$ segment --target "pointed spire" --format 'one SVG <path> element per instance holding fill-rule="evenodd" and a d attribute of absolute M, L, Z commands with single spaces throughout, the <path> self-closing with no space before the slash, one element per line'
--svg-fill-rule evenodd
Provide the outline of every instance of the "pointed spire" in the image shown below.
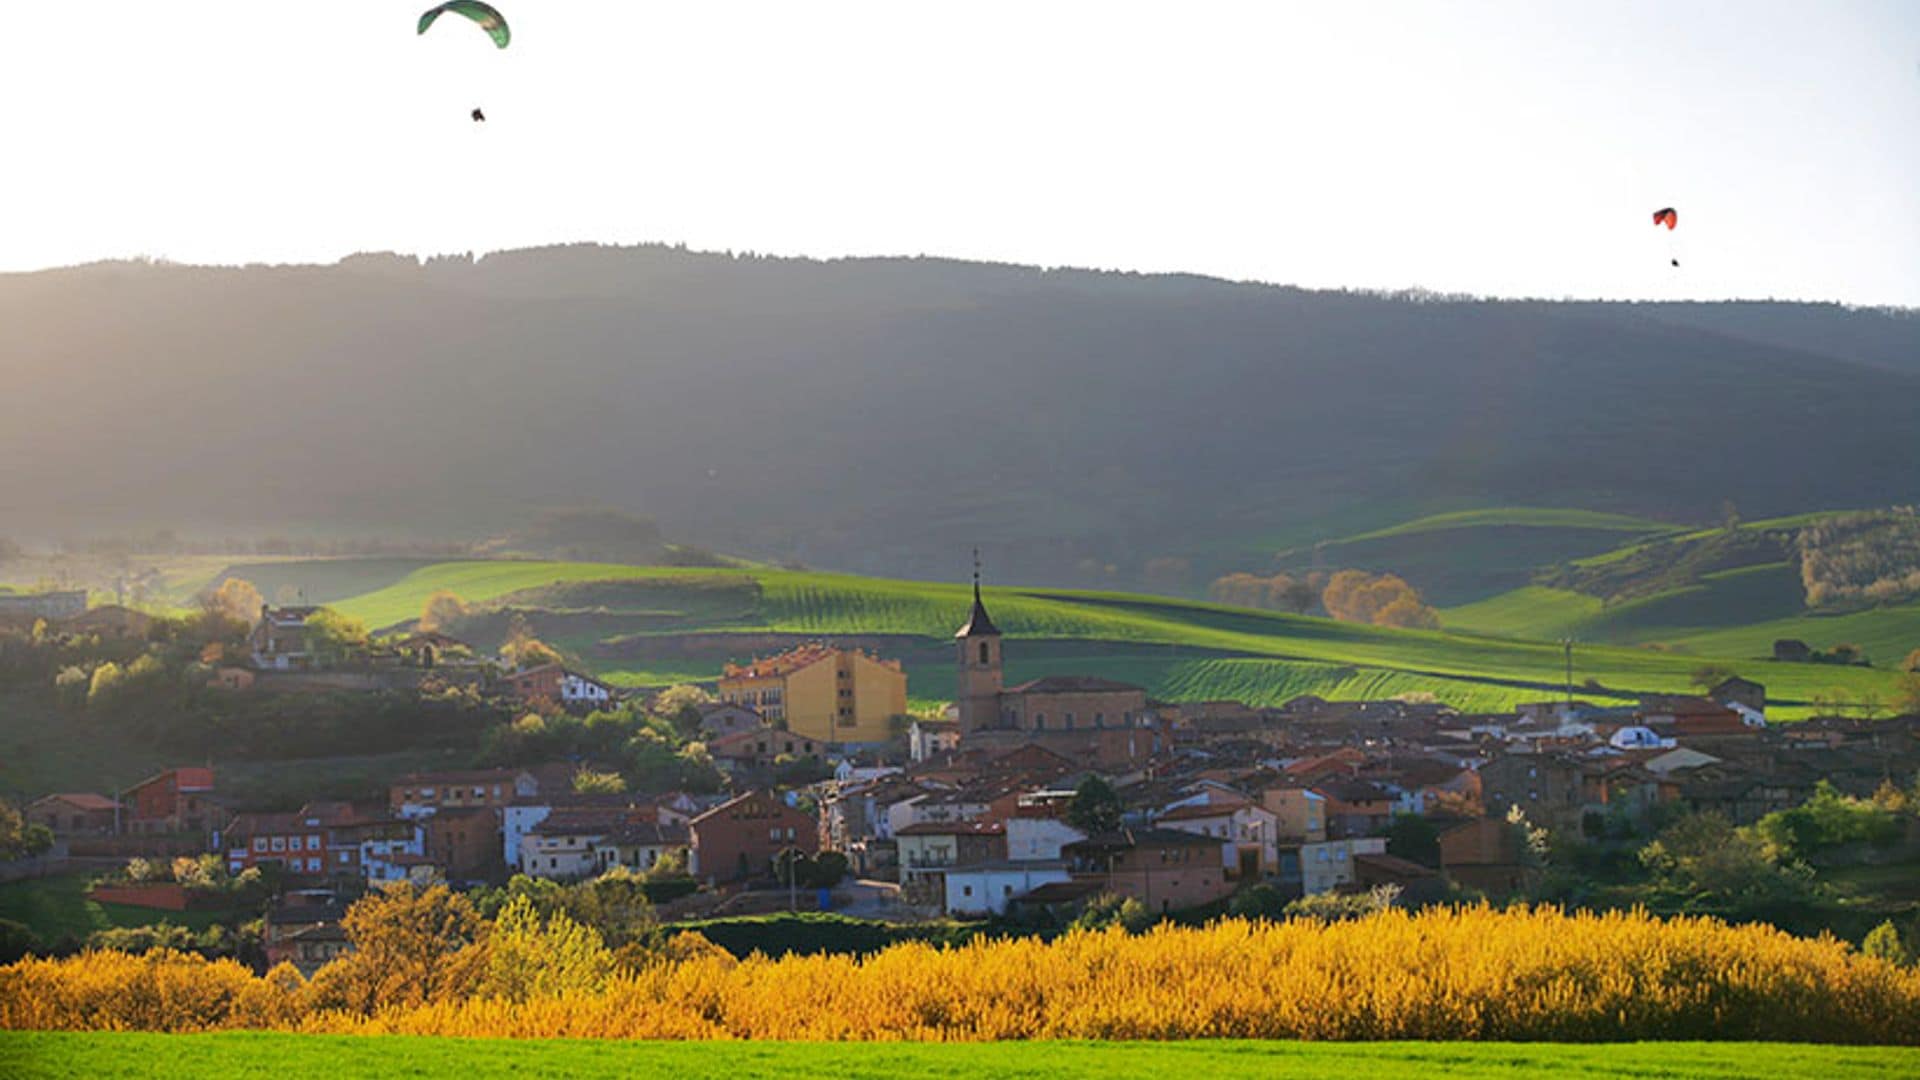
<path fill-rule="evenodd" d="M 984 606 L 981 595 L 981 567 L 978 547 L 973 550 L 973 603 L 968 621 L 955 634 L 955 638 L 967 638 L 981 636 L 1000 636 L 1000 632 L 994 625 Z"/>

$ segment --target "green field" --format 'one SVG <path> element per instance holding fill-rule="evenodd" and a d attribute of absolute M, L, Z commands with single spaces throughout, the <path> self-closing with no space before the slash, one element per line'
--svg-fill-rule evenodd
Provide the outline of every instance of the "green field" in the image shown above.
<path fill-rule="evenodd" d="M 166 921 L 197 931 L 233 918 L 231 912 L 202 910 L 175 912 L 96 902 L 85 895 L 89 874 L 71 874 L 0 884 L 0 917 L 25 924 L 44 942 L 55 943 L 67 938 L 83 940 L 95 930 L 148 925 Z"/>
<path fill-rule="evenodd" d="M 1435 513 L 1331 540 L 1281 551 L 1272 557 L 1272 567 L 1294 573 L 1347 568 L 1394 573 L 1415 583 L 1429 602 L 1443 606 L 1471 603 L 1527 584 L 1540 566 L 1582 559 L 1676 532 L 1675 527 L 1651 520 L 1625 515 L 1564 508 L 1507 507 L 1472 509 Z"/>
<path fill-rule="evenodd" d="M 1698 584 L 1611 606 L 1578 592 L 1530 586 L 1441 612 L 1445 624 L 1451 628 L 1518 638 L 1553 639 L 1570 635 L 1580 640 L 1627 644 L 1658 643 L 1677 646 L 1697 655 L 1744 660 L 1769 656 L 1775 639 L 1799 639 L 1818 649 L 1844 642 L 1859 645 L 1876 664 L 1890 668 L 1920 645 L 1920 600 L 1842 614 L 1818 614 L 1805 611 L 1798 576 L 1788 564 L 1774 563 L 1706 574 Z"/>
<path fill-rule="evenodd" d="M 1429 515 L 1388 527 L 1343 538 L 1336 543 L 1354 543 L 1397 536 L 1429 533 L 1468 528 L 1515 527 L 1591 530 L 1644 535 L 1676 531 L 1674 526 L 1644 518 L 1629 515 L 1565 508 L 1508 507 L 1504 508 L 1485 508 Z"/>
<path fill-rule="evenodd" d="M 1513 640 L 1507 626 L 1487 626 L 1481 633 L 1406 631 L 1159 597 L 1071 590 L 988 589 L 993 618 L 1011 639 L 1036 642 L 1025 656 L 1017 643 L 1009 655 L 1021 674 L 1029 660 L 1048 662 L 1050 672 L 1077 671 L 1133 680 L 1170 699 L 1228 697 L 1269 705 L 1306 691 L 1342 698 L 1424 690 L 1466 708 L 1499 708 L 1552 693 L 1562 685 L 1562 652 L 1553 639 Z M 516 607 L 537 607 L 543 588 L 568 604 L 557 639 L 591 668 L 615 681 L 641 685 L 656 674 L 682 678 L 699 673 L 698 664 L 627 660 L 597 651 L 597 629 L 631 644 L 650 636 L 636 620 L 672 618 L 674 625 L 657 633 L 899 634 L 920 638 L 927 650 L 942 649 L 970 603 L 967 586 L 779 570 L 723 571 L 583 563 L 461 561 L 426 566 L 383 588 L 334 605 L 373 626 L 393 626 L 417 615 L 429 594 L 447 588 L 472 605 L 512 595 Z M 1640 692 L 1685 692 L 1699 658 L 1639 648 L 1594 645 L 1576 651 L 1575 682 L 1598 681 L 1588 696 L 1621 700 Z M 1890 671 L 1742 661 L 1741 673 L 1764 682 L 1786 716 L 1818 694 L 1890 697 L 1894 676 Z M 937 652 L 917 663 L 915 697 L 939 701 L 950 676 Z M 1064 643 L 1098 644 L 1104 656 L 1058 657 L 1048 653 Z M 727 587 L 745 605 L 714 606 L 713 595 Z M 619 582 L 623 588 L 585 589 L 588 582 Z M 583 598 L 599 606 L 579 611 Z"/>
<path fill-rule="evenodd" d="M 1225 1077 L 1333 1077 L 1362 1075 L 1378 1080 L 1442 1077 L 1528 1078 L 1537 1076 L 1698 1078 L 1910 1076 L 1920 1074 L 1920 1049 L 1741 1043 L 1529 1044 L 1505 1043 L 1325 1043 L 1240 1041 L 960 1043 L 599 1042 L 574 1040 L 492 1040 L 385 1036 L 361 1037 L 236 1033 L 181 1035 L 121 1033 L 0 1033 L 0 1076 L 33 1078 L 354 1076 L 358 1077 L 602 1077 L 673 1076 L 682 1080 L 755 1080 L 807 1076 L 883 1080 L 904 1076 L 1112 1078 L 1211 1075 Z"/>

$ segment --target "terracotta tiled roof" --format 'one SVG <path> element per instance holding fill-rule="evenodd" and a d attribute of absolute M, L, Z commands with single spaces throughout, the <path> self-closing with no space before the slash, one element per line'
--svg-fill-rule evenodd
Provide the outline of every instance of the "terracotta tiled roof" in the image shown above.
<path fill-rule="evenodd" d="M 1004 823 L 997 822 L 953 822 L 949 823 L 929 822 L 911 825 L 895 831 L 894 836 L 945 835 L 972 835 L 981 836 L 1002 835 L 1005 830 Z"/>
<path fill-rule="evenodd" d="M 94 793 L 59 793 L 46 796 L 40 801 L 59 800 L 84 810 L 112 810 L 118 805 L 115 801 L 105 796 Z"/>

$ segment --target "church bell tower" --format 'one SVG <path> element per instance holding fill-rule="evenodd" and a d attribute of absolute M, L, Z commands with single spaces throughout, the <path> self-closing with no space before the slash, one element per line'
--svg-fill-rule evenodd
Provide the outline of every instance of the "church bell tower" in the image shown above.
<path fill-rule="evenodd" d="M 1001 635 L 985 609 L 981 596 L 979 554 L 974 551 L 973 602 L 969 619 L 955 634 L 958 657 L 958 681 L 956 697 L 961 734 L 997 726 L 1000 718 L 1000 696 L 1003 688 Z"/>

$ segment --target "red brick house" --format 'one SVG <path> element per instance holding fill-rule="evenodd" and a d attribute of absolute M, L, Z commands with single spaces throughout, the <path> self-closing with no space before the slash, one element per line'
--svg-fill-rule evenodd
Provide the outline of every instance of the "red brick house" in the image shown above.
<path fill-rule="evenodd" d="M 43 825 L 59 836 L 110 834 L 114 831 L 118 804 L 108 797 L 94 793 L 62 793 L 42 797 L 25 807 L 24 816 L 28 823 Z"/>
<path fill-rule="evenodd" d="M 277 865 L 294 875 L 318 877 L 325 871 L 326 853 L 324 849 L 325 827 L 318 819 L 306 819 L 297 813 L 245 813 L 236 816 L 223 831 L 223 845 L 226 849 L 229 871 L 237 873 L 250 868 Z"/>
<path fill-rule="evenodd" d="M 531 704 L 558 704 L 561 699 L 561 692 L 566 673 L 562 665 L 558 663 L 549 663 L 502 676 L 501 682 L 506 692 L 517 700 Z"/>
<path fill-rule="evenodd" d="M 186 767 L 166 771 L 140 782 L 125 792 L 127 809 L 125 828 L 127 832 L 142 835 L 208 831 L 215 826 L 220 808 L 213 796 L 214 772 L 209 767 Z"/>
<path fill-rule="evenodd" d="M 389 789 L 389 808 L 403 816 L 414 816 L 443 809 L 478 807 L 502 808 L 517 799 L 538 794 L 539 784 L 531 772 L 521 769 L 492 769 L 488 770 L 463 770 L 408 774 L 393 782 Z"/>
<path fill-rule="evenodd" d="M 744 730 L 712 739 L 706 744 L 709 753 L 723 769 L 771 769 L 782 755 L 798 758 L 819 758 L 825 751 L 825 745 L 805 735 L 769 727 Z"/>
<path fill-rule="evenodd" d="M 774 857 L 790 846 L 811 855 L 819 850 L 819 827 L 814 818 L 791 807 L 768 790 L 745 793 L 692 819 L 689 825 L 691 837 L 689 868 L 693 876 L 711 883 L 735 882 L 768 874 Z"/>
<path fill-rule="evenodd" d="M 1172 829 L 1148 828 L 1120 830 L 1091 836 L 1084 840 L 1064 845 L 1061 850 L 1076 881 L 1098 880 L 1106 891 L 1140 901 L 1149 911 L 1160 913 L 1198 906 L 1222 899 L 1232 892 L 1221 861 L 1219 840 Z"/>
<path fill-rule="evenodd" d="M 1531 875 L 1520 830 L 1506 821 L 1495 818 L 1481 818 L 1458 825 L 1442 832 L 1438 839 L 1443 873 L 1450 880 L 1496 897 L 1510 894 L 1525 888 Z"/>
<path fill-rule="evenodd" d="M 464 881 L 480 878 L 499 868 L 503 859 L 503 840 L 500 810 L 488 807 L 441 809 L 421 822 L 425 835 L 425 856 L 441 869 L 450 881 Z"/>
<path fill-rule="evenodd" d="M 306 878 L 334 878 L 358 881 L 364 878 L 363 845 L 369 841 L 408 840 L 414 835 L 416 824 L 384 815 L 377 806 L 361 808 L 347 802 L 312 802 L 291 813 L 243 813 L 235 815 L 221 831 L 219 848 L 224 852 L 230 874 L 255 867 L 278 865 L 285 873 Z"/>

